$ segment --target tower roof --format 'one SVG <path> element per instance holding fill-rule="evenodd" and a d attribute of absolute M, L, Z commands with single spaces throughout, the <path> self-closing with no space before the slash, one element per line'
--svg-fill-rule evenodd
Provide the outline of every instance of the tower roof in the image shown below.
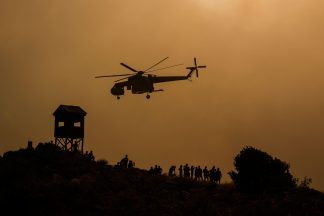
<path fill-rule="evenodd" d="M 55 116 L 67 115 L 71 115 L 84 116 L 82 117 L 86 116 L 87 113 L 80 107 L 79 106 L 67 105 L 60 105 L 53 114 Z"/>

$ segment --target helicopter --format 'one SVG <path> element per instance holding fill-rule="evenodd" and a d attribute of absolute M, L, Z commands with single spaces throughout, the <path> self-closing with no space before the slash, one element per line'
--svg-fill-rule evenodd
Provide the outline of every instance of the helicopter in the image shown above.
<path fill-rule="evenodd" d="M 183 64 L 179 64 L 170 66 L 162 68 L 154 69 L 158 65 L 159 65 L 170 57 L 166 57 L 152 66 L 147 69 L 143 71 L 141 70 L 137 70 L 121 62 L 120 65 L 128 69 L 134 73 L 111 75 L 97 76 L 94 78 L 107 78 L 124 76 L 126 77 L 116 80 L 114 85 L 111 89 L 111 94 L 117 97 L 119 100 L 121 96 L 125 94 L 125 86 L 127 90 L 131 90 L 132 94 L 142 94 L 147 93 L 146 98 L 150 100 L 150 93 L 165 91 L 162 89 L 155 89 L 153 84 L 158 83 L 175 81 L 182 80 L 189 80 L 194 72 L 196 73 L 196 77 L 199 77 L 198 69 L 205 68 L 208 66 L 198 66 L 196 57 L 194 60 L 194 66 L 186 67 L 187 70 L 189 70 L 188 74 L 184 76 L 158 76 L 151 73 L 153 72 L 170 68 L 182 65 Z"/>

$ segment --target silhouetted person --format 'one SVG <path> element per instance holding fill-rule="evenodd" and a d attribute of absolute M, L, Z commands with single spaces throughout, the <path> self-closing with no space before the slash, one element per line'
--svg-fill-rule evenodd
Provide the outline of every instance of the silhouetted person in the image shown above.
<path fill-rule="evenodd" d="M 124 158 L 120 161 L 120 164 L 121 168 L 127 168 L 128 166 L 128 155 L 126 154 Z"/>
<path fill-rule="evenodd" d="M 190 178 L 190 168 L 188 164 L 187 163 L 184 167 L 184 177 L 186 178 Z"/>
<path fill-rule="evenodd" d="M 128 168 L 133 168 L 135 165 L 135 163 L 131 160 L 129 160 L 128 164 Z"/>
<path fill-rule="evenodd" d="M 31 150 L 29 151 L 34 150 L 33 146 L 33 142 L 32 141 L 28 141 L 27 150 Z"/>
<path fill-rule="evenodd" d="M 211 183 L 212 182 L 216 182 L 216 170 L 215 166 L 213 166 L 209 173 L 210 173 L 210 177 L 209 175 L 210 178 Z"/>
<path fill-rule="evenodd" d="M 191 166 L 190 171 L 190 176 L 193 180 L 194 176 L 194 172 L 195 170 L 194 166 Z"/>
<path fill-rule="evenodd" d="M 198 166 L 197 169 L 197 178 L 198 180 L 202 180 L 202 170 L 200 166 Z"/>
<path fill-rule="evenodd" d="M 195 170 L 194 175 L 194 179 L 197 180 L 198 178 L 198 174 L 199 176 L 198 171 L 198 167 L 196 167 Z"/>
<path fill-rule="evenodd" d="M 156 165 L 154 171 L 156 175 L 162 175 L 162 168 L 161 167 Z"/>
<path fill-rule="evenodd" d="M 151 166 L 149 170 L 149 173 L 153 175 L 154 175 L 154 170 L 152 166 Z"/>
<path fill-rule="evenodd" d="M 204 180 L 207 181 L 209 177 L 209 172 L 207 168 L 207 166 L 205 166 L 205 169 L 204 167 L 203 172 Z"/>
<path fill-rule="evenodd" d="M 175 176 L 175 174 L 176 166 L 171 166 L 169 170 L 168 176 L 169 175 L 171 177 Z"/>
<path fill-rule="evenodd" d="M 95 160 L 95 158 L 93 154 L 93 153 L 92 149 L 89 153 L 89 159 L 93 161 Z"/>
<path fill-rule="evenodd" d="M 199 166 L 195 168 L 195 174 L 194 172 L 195 176 L 195 180 L 200 180 L 202 177 L 202 171 L 200 167 L 201 166 Z"/>
<path fill-rule="evenodd" d="M 121 167 L 120 166 L 120 162 L 116 162 L 118 163 L 113 167 L 116 169 L 120 169 Z"/>
<path fill-rule="evenodd" d="M 84 155 L 84 157 L 88 160 L 94 160 L 95 159 L 92 151 L 88 152 L 87 150 Z"/>
<path fill-rule="evenodd" d="M 153 170 L 153 174 L 156 175 L 158 175 L 158 171 L 159 173 L 158 169 L 158 165 L 155 165 Z"/>
<path fill-rule="evenodd" d="M 219 185 L 220 183 L 220 179 L 221 181 L 222 174 L 219 168 L 217 168 L 215 176 L 216 178 L 215 177 L 216 184 L 218 182 Z"/>
<path fill-rule="evenodd" d="M 162 175 L 162 168 L 160 166 L 156 165 L 155 166 L 153 170 L 154 175 Z"/>
<path fill-rule="evenodd" d="M 183 167 L 184 166 L 180 165 L 179 170 L 179 177 L 181 177 L 182 179 L 183 175 Z"/>

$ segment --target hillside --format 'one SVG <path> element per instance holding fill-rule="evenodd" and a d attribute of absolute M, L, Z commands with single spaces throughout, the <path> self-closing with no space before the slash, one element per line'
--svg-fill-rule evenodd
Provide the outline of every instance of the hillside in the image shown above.
<path fill-rule="evenodd" d="M 296 189 L 286 192 L 271 194 L 247 194 L 238 192 L 232 185 L 219 185 L 203 182 L 197 182 L 176 177 L 158 176 L 151 175 L 148 171 L 135 168 L 127 169 L 122 169 L 114 166 L 108 165 L 106 161 L 96 161 L 78 153 L 65 152 L 50 144 L 42 144 L 33 149 L 23 149 L 5 153 L 0 159 L 0 199 L 2 215 L 131 215 L 252 215 L 324 215 L 324 194 L 311 189 Z"/>

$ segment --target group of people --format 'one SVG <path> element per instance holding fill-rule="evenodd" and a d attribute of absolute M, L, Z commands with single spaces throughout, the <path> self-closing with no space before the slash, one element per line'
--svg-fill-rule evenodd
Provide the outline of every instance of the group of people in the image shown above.
<path fill-rule="evenodd" d="M 199 181 L 208 181 L 219 184 L 221 180 L 222 174 L 219 168 L 217 168 L 214 166 L 209 170 L 206 165 L 203 170 L 200 166 L 190 166 L 187 164 L 183 165 L 180 165 L 178 169 L 178 173 L 180 178 L 184 178 L 191 179 Z M 162 169 L 160 166 L 156 165 L 153 167 L 155 168 L 151 167 L 150 168 L 148 172 L 153 175 L 162 175 Z M 176 171 L 176 166 L 172 165 L 174 166 L 171 166 L 168 172 L 168 176 L 173 177 L 177 176 Z"/>
<path fill-rule="evenodd" d="M 199 166 L 190 166 L 187 164 L 183 165 L 180 165 L 178 169 L 178 175 L 180 178 L 184 178 L 191 179 L 199 181 L 209 181 L 211 182 L 220 184 L 221 178 L 222 178 L 222 174 L 219 168 L 217 168 L 214 166 L 209 170 L 206 165 L 203 169 Z M 129 160 L 128 155 L 125 155 L 125 157 L 121 159 L 121 161 L 117 163 L 116 167 L 125 169 L 127 168 L 131 168 L 135 167 L 135 163 L 131 160 Z M 162 175 L 163 169 L 158 165 L 153 166 L 147 171 L 152 175 Z M 168 176 L 173 177 L 177 176 L 176 171 L 176 166 L 172 165 L 169 170 L 168 175 Z M 89 156 L 93 154 L 90 152 Z"/>
<path fill-rule="evenodd" d="M 216 183 L 220 183 L 221 178 L 222 174 L 219 168 L 216 169 L 214 165 L 209 171 L 206 165 L 203 170 L 200 166 L 190 166 L 187 164 L 184 165 L 180 165 L 178 169 L 179 173 L 179 177 L 189 178 L 192 179 L 200 181 L 204 180 L 205 181 L 210 181 Z M 169 170 L 169 171 L 168 175 L 172 177 L 172 176 L 176 176 L 176 166 L 171 166 Z"/>
<path fill-rule="evenodd" d="M 83 156 L 89 160 L 94 161 L 95 159 L 94 154 L 93 156 L 93 151 L 88 152 L 87 150 L 84 154 L 85 155 Z"/>
<path fill-rule="evenodd" d="M 151 167 L 150 166 L 149 172 L 150 174 L 155 175 L 162 175 L 163 170 L 162 169 L 160 166 L 156 165 L 153 167 L 155 168 Z"/>
<path fill-rule="evenodd" d="M 135 162 L 131 160 L 128 159 L 128 155 L 124 155 L 126 156 L 122 159 L 121 160 L 121 161 L 117 163 L 117 167 L 125 169 L 130 168 L 134 168 L 135 166 Z"/>

